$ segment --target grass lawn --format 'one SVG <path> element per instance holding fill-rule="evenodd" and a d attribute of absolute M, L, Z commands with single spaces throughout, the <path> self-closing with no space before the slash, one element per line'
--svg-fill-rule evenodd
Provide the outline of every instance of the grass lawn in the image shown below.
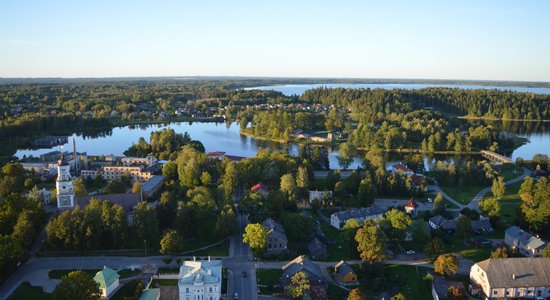
<path fill-rule="evenodd" d="M 458 209 L 459 207 L 454 204 L 446 199 L 443 201 L 445 201 L 445 205 L 447 209 Z"/>
<path fill-rule="evenodd" d="M 338 261 L 343 259 L 346 260 L 351 260 L 358 259 L 358 254 L 352 253 L 348 246 L 348 244 L 344 242 L 342 231 L 335 228 L 326 222 L 320 221 L 321 228 L 327 238 L 332 240 L 335 242 L 327 245 L 328 255 L 327 259 L 324 261 Z"/>
<path fill-rule="evenodd" d="M 158 271 L 159 274 L 179 274 L 179 268 L 175 267 L 176 268 L 159 268 Z"/>
<path fill-rule="evenodd" d="M 491 248 L 470 248 L 472 249 L 467 249 L 460 251 L 460 253 L 464 258 L 472 260 L 476 262 L 484 260 L 490 257 L 491 252 Z"/>
<path fill-rule="evenodd" d="M 495 168 L 500 174 L 500 176 L 504 177 L 505 181 L 521 176 L 524 172 L 520 169 L 517 173 L 516 171 L 515 164 L 502 164 L 504 165 L 496 166 Z"/>
<path fill-rule="evenodd" d="M 177 286 L 178 284 L 178 279 L 153 279 L 151 286 L 153 287 L 160 286 Z"/>
<path fill-rule="evenodd" d="M 335 285 L 329 284 L 327 290 L 327 295 L 329 299 L 346 299 L 349 292 L 340 287 Z"/>
<path fill-rule="evenodd" d="M 408 300 L 420 300 L 431 299 L 431 291 L 429 286 L 427 282 L 422 279 L 430 269 L 419 267 L 399 265 L 390 265 L 386 268 L 388 268 L 392 279 L 394 278 L 402 281 L 405 284 L 401 284 L 398 288 L 399 292 L 405 294 Z"/>
<path fill-rule="evenodd" d="M 125 284 L 112 296 L 111 300 L 123 300 L 130 297 L 133 297 L 136 289 L 136 287 L 139 282 L 139 280 L 134 280 Z"/>
<path fill-rule="evenodd" d="M 35 300 L 51 300 L 52 298 L 51 294 L 45 293 L 41 287 L 36 287 L 31 285 L 27 282 L 25 282 L 20 285 L 8 299 L 11 300 L 26 300 L 30 299 Z"/>
<path fill-rule="evenodd" d="M 522 183 L 521 181 L 516 183 L 506 186 L 506 192 L 504 196 L 500 200 L 501 208 L 500 215 L 500 219 L 505 222 L 510 226 L 512 226 L 515 224 L 518 217 L 518 213 L 517 209 L 521 201 L 518 192 Z M 491 192 L 490 192 L 485 195 L 484 199 L 492 198 L 493 196 Z"/>
<path fill-rule="evenodd" d="M 70 272 L 77 271 L 77 269 L 60 270 L 56 269 L 58 270 L 52 270 L 48 272 L 48 277 L 51 279 L 61 279 L 62 277 L 63 276 L 68 275 Z M 82 271 L 94 277 L 99 270 L 100 272 L 100 269 L 83 269 Z"/>
<path fill-rule="evenodd" d="M 258 282 L 258 285 L 265 285 L 263 286 L 259 286 L 260 292 L 263 294 L 270 294 L 275 293 L 282 292 L 282 288 L 275 288 L 274 286 L 280 283 L 280 279 L 282 275 L 282 269 L 257 269 L 256 274 Z"/>
<path fill-rule="evenodd" d="M 441 189 L 448 195 L 452 198 L 460 203 L 465 205 L 469 203 L 480 190 L 482 190 L 486 186 L 470 185 L 461 187 L 459 190 L 457 186 L 448 186 L 444 185 L 446 186 L 441 186 Z"/>
<path fill-rule="evenodd" d="M 120 276 L 122 279 L 135 276 L 141 273 L 141 270 L 137 269 L 133 270 L 129 269 L 123 269 L 119 271 L 117 271 Z"/>

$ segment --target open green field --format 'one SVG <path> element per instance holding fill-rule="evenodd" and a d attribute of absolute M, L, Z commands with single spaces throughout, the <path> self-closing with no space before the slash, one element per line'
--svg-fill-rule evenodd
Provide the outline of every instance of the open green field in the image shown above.
<path fill-rule="evenodd" d="M 344 240 L 343 235 L 341 231 L 333 227 L 329 224 L 321 220 L 320 219 L 321 228 L 327 238 L 335 242 L 331 244 L 327 244 L 328 256 L 324 261 L 338 261 L 343 259 L 346 260 L 353 260 L 358 259 L 358 255 L 354 251 L 352 252 L 348 245 Z"/>
<path fill-rule="evenodd" d="M 177 286 L 178 284 L 178 279 L 153 279 L 151 286 L 153 287 L 162 286 Z"/>
<path fill-rule="evenodd" d="M 45 293 L 41 287 L 36 287 L 31 285 L 27 282 L 25 282 L 20 285 L 8 299 L 11 300 L 51 300 L 52 298 L 51 294 Z"/>
<path fill-rule="evenodd" d="M 479 191 L 486 187 L 484 186 L 477 185 L 463 186 L 459 190 L 457 186 L 452 186 L 442 185 L 441 188 L 445 193 L 458 202 L 465 205 L 469 203 Z"/>
<path fill-rule="evenodd" d="M 124 300 L 126 299 L 134 296 L 137 285 L 139 282 L 139 280 L 132 280 L 132 281 L 125 284 L 109 299 L 114 300 Z"/>
<path fill-rule="evenodd" d="M 411 266 L 395 265 L 390 265 L 386 267 L 388 268 L 392 279 L 394 278 L 398 281 L 405 282 L 398 287 L 398 291 L 406 295 L 407 299 L 412 300 L 420 300 L 431 299 L 431 292 L 429 284 L 423 278 L 430 269 L 424 268 Z"/>

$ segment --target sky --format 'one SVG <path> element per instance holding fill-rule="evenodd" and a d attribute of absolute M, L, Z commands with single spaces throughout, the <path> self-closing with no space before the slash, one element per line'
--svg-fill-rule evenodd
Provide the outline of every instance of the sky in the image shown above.
<path fill-rule="evenodd" d="M 380 1 L 266 0 L 180 1 L 64 0 L 0 0 L 0 77 L 123 77 L 146 76 L 238 76 L 454 79 L 536 81 L 550 81 L 550 1 L 467 0 L 455 1 L 430 1 L 390 0 Z"/>

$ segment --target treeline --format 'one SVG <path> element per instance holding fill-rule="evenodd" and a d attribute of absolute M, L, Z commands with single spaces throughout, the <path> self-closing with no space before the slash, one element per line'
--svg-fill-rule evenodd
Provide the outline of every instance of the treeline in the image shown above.
<path fill-rule="evenodd" d="M 152 131 L 150 135 L 150 144 L 142 137 L 140 137 L 137 144 L 134 144 L 125 151 L 124 150 L 124 155 L 128 156 L 145 157 L 151 155 L 159 159 L 166 159 L 175 160 L 180 150 L 187 144 L 201 152 L 205 151 L 203 144 L 197 140 L 192 140 L 188 133 L 176 133 L 172 128 L 165 128 L 159 131 Z"/>
<path fill-rule="evenodd" d="M 321 102 L 328 105 L 333 104 L 352 107 L 365 105 L 376 112 L 370 115 L 370 122 L 379 120 L 393 111 L 405 111 L 417 108 L 429 107 L 450 113 L 475 117 L 506 119 L 550 120 L 550 95 L 481 89 L 473 90 L 467 90 L 448 88 L 428 88 L 416 90 L 409 90 L 397 89 L 393 90 L 371 89 L 320 88 L 306 91 L 299 99 L 306 101 Z"/>

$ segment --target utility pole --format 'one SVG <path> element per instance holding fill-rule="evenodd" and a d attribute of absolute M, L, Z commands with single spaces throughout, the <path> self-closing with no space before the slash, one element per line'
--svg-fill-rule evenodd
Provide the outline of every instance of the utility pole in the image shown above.
<path fill-rule="evenodd" d="M 144 238 L 144 243 L 145 247 L 144 248 L 145 256 L 147 256 L 147 242 Z"/>

